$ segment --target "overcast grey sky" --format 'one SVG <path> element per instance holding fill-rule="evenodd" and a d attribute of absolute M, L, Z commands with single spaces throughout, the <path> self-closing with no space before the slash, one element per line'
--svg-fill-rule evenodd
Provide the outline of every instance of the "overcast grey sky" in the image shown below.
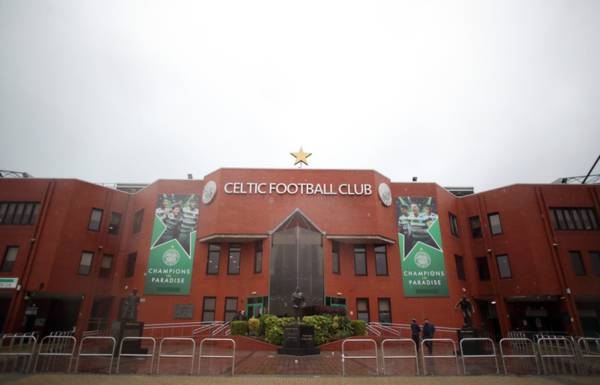
<path fill-rule="evenodd" d="M 0 168 L 29 172 L 38 177 L 73 177 L 96 182 L 150 182 L 160 178 L 184 178 L 189 171 L 199 178 L 219 167 L 292 168 L 293 158 L 288 154 L 302 146 L 312 154 L 310 168 L 376 169 L 394 181 L 409 181 L 412 176 L 444 185 L 472 185 L 479 191 L 517 182 L 549 182 L 561 176 L 585 174 L 600 152 L 600 1 L 483 1 L 206 1 L 0 1 Z"/>

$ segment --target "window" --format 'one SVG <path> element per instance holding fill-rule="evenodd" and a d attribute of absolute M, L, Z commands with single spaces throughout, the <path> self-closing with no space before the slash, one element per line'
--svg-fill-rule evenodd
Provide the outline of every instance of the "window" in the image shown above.
<path fill-rule="evenodd" d="M 136 252 L 128 254 L 125 276 L 126 278 L 134 276 L 135 272 L 135 268 L 137 256 L 137 252 Z"/>
<path fill-rule="evenodd" d="M 226 297 L 225 300 L 224 319 L 227 323 L 228 322 L 233 320 L 237 314 L 237 306 L 238 298 L 236 297 Z"/>
<path fill-rule="evenodd" d="M 335 274 L 340 274 L 340 262 L 339 247 L 339 243 L 335 241 L 332 241 L 332 273 Z"/>
<path fill-rule="evenodd" d="M 361 276 L 365 276 L 367 275 L 366 252 L 366 248 L 363 246 L 355 246 L 354 249 L 355 275 Z"/>
<path fill-rule="evenodd" d="M 16 205 L 16 209 L 15 211 L 13 220 L 14 224 L 21 224 L 21 223 L 23 216 L 23 212 L 25 208 L 25 204 L 23 203 L 19 203 Z"/>
<path fill-rule="evenodd" d="M 376 271 L 376 275 L 388 275 L 387 256 L 386 249 L 386 245 L 378 245 L 374 247 L 375 253 Z"/>
<path fill-rule="evenodd" d="M 8 246 L 6 249 L 0 270 L 2 272 L 11 272 L 15 263 L 19 248 L 18 246 Z"/>
<path fill-rule="evenodd" d="M 232 274 L 235 275 L 240 273 L 240 259 L 241 249 L 239 245 L 230 245 L 229 249 L 228 268 L 228 274 Z"/>
<path fill-rule="evenodd" d="M 589 251 L 589 253 L 591 261 L 592 268 L 594 272 L 595 275 L 600 276 L 600 251 Z"/>
<path fill-rule="evenodd" d="M 466 279 L 465 271 L 464 266 L 464 259 L 463 257 L 459 255 L 455 255 L 455 260 L 457 275 L 458 279 L 461 280 L 465 281 Z"/>
<path fill-rule="evenodd" d="M 490 274 L 487 259 L 488 258 L 484 256 L 482 257 L 477 257 L 476 259 L 478 271 L 479 279 L 482 281 L 489 281 L 490 279 Z"/>
<path fill-rule="evenodd" d="M 378 301 L 378 306 L 379 322 L 382 323 L 390 323 L 392 322 L 391 315 L 391 310 L 390 299 L 388 298 L 379 298 Z"/>
<path fill-rule="evenodd" d="M 497 255 L 496 257 L 496 261 L 499 273 L 499 275 L 501 279 L 505 279 L 512 278 L 512 275 L 509 262 L 508 255 L 504 254 L 505 255 Z"/>
<path fill-rule="evenodd" d="M 90 215 L 88 226 L 88 230 L 93 231 L 99 231 L 102 219 L 103 211 L 102 209 L 93 208 Z"/>
<path fill-rule="evenodd" d="M 110 276 L 111 269 L 112 267 L 113 255 L 105 254 L 104 254 L 102 258 L 101 263 L 99 275 L 101 277 L 106 278 Z"/>
<path fill-rule="evenodd" d="M 346 299 L 341 297 L 332 297 L 326 296 L 325 299 L 325 304 L 326 306 L 335 307 L 341 307 L 345 309 L 346 307 Z"/>
<path fill-rule="evenodd" d="M 482 236 L 482 231 L 481 224 L 479 216 L 474 216 L 469 218 L 469 221 L 471 229 L 471 233 L 473 238 L 481 238 Z"/>
<path fill-rule="evenodd" d="M 39 213 L 40 206 L 40 202 L 0 202 L 0 225 L 31 225 L 35 224 Z"/>
<path fill-rule="evenodd" d="M 581 276 L 586 275 L 585 268 L 582 257 L 581 253 L 578 251 L 569 251 L 569 253 L 574 272 L 577 276 Z"/>
<path fill-rule="evenodd" d="M 453 213 L 449 213 L 450 230 L 453 235 L 457 237 L 459 237 L 459 231 L 458 227 L 457 218 Z"/>
<path fill-rule="evenodd" d="M 143 221 L 144 213 L 144 209 L 141 209 L 136 212 L 134 216 L 133 229 L 133 233 L 135 234 L 141 231 Z"/>
<path fill-rule="evenodd" d="M 262 271 L 263 255 L 263 241 L 261 240 L 262 241 L 257 241 L 255 244 L 255 250 L 254 269 L 254 273 L 261 273 Z"/>
<path fill-rule="evenodd" d="M 79 275 L 88 275 L 90 272 L 94 253 L 90 252 L 84 251 L 81 256 L 78 272 Z"/>
<path fill-rule="evenodd" d="M 115 235 L 119 233 L 119 229 L 121 221 L 122 216 L 120 213 L 116 212 L 112 212 L 111 214 L 111 218 L 108 229 L 108 233 L 111 234 Z"/>
<path fill-rule="evenodd" d="M 490 226 L 490 230 L 492 235 L 497 235 L 502 234 L 502 229 L 500 219 L 500 215 L 497 213 L 493 213 L 488 215 L 489 224 Z"/>
<path fill-rule="evenodd" d="M 203 306 L 202 321 L 215 321 L 216 299 L 216 297 L 204 297 L 203 300 Z"/>
<path fill-rule="evenodd" d="M 369 302 L 368 298 L 357 298 L 357 318 L 358 320 L 362 320 L 366 322 L 370 322 L 369 313 Z"/>
<path fill-rule="evenodd" d="M 555 230 L 599 230 L 596 213 L 594 208 L 550 208 L 550 219 Z"/>
<path fill-rule="evenodd" d="M 207 261 L 207 275 L 217 275 L 219 271 L 220 245 L 214 244 L 209 244 L 209 253 Z"/>

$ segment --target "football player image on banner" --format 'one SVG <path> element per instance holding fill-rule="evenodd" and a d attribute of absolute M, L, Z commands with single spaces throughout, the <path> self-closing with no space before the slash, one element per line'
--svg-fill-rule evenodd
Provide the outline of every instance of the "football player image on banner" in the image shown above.
<path fill-rule="evenodd" d="M 440 228 L 436 202 L 433 197 L 410 197 L 406 196 L 396 198 L 396 203 L 399 244 L 402 270 L 404 295 L 408 297 L 425 297 L 448 296 L 448 290 Z"/>
<path fill-rule="evenodd" d="M 147 270 L 145 276 L 144 295 L 189 295 L 190 290 L 196 232 L 196 227 L 198 219 L 198 199 L 195 195 L 177 194 L 160 194 L 157 201 Z"/>

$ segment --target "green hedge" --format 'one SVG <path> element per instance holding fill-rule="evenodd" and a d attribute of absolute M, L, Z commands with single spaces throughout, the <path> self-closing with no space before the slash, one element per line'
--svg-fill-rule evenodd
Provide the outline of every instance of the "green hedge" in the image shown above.
<path fill-rule="evenodd" d="M 236 321 L 231 321 L 231 334 L 234 335 L 247 335 L 248 333 L 248 321 L 243 321 L 240 320 Z"/>
<path fill-rule="evenodd" d="M 303 317 L 303 323 L 314 326 L 315 334 L 314 340 L 316 345 L 320 345 L 328 341 L 331 335 L 332 317 L 329 316 L 317 315 Z"/>
<path fill-rule="evenodd" d="M 328 315 L 313 315 L 303 317 L 302 323 L 313 326 L 315 330 L 315 344 L 320 345 L 334 340 L 346 338 L 353 335 L 366 335 L 366 323 L 363 321 L 352 321 L 346 316 L 326 314 Z M 249 319 L 248 324 L 250 335 L 262 335 L 267 342 L 280 346 L 283 342 L 283 334 L 285 326 L 294 324 L 295 320 L 291 317 L 284 317 L 280 318 L 274 315 L 268 314 L 263 314 L 257 319 Z"/>
<path fill-rule="evenodd" d="M 272 315 L 265 315 L 261 317 L 264 324 L 265 336 L 265 340 L 270 343 L 277 345 L 281 345 L 283 341 L 283 333 L 284 327 L 294 322 L 294 319 L 291 317 L 284 317 L 280 318 L 276 316 Z"/>
<path fill-rule="evenodd" d="M 256 318 L 249 318 L 248 323 L 249 335 L 254 336 L 259 336 L 260 332 L 260 323 L 261 325 L 260 319 Z"/>
<path fill-rule="evenodd" d="M 362 320 L 353 320 L 351 321 L 352 335 L 357 336 L 365 336 L 366 334 L 366 322 Z"/>

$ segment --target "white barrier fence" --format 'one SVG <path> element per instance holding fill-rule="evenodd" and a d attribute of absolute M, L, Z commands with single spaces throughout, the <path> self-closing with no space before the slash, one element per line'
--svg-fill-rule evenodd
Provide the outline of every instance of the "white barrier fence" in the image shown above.
<path fill-rule="evenodd" d="M 217 359 L 232 359 L 231 374 L 233 377 L 235 374 L 235 362 L 236 344 L 235 340 L 227 338 L 205 338 L 201 341 L 200 345 L 198 361 L 198 374 L 200 374 L 201 364 L 202 358 Z M 209 354 L 207 355 L 203 354 L 203 350 L 205 342 L 216 342 L 214 343 L 222 342 L 231 343 L 232 351 L 231 355 L 213 355 Z"/>
<path fill-rule="evenodd" d="M 342 342 L 342 351 L 341 355 L 342 367 L 342 375 L 344 376 L 346 375 L 345 364 L 346 360 L 351 359 L 375 359 L 375 365 L 376 375 L 380 374 L 379 373 L 378 356 L 378 350 L 376 341 L 372 339 L 347 339 Z M 372 344 L 374 348 L 374 355 L 347 355 L 345 348 L 346 344 Z"/>
<path fill-rule="evenodd" d="M 459 355 L 462 362 L 462 374 L 468 374 L 470 364 L 465 360 L 476 359 L 494 359 L 496 373 L 500 373 L 499 360 L 502 360 L 503 374 L 509 374 L 515 367 L 510 368 L 509 362 L 517 362 L 530 373 L 534 370 L 538 374 L 587 374 L 600 372 L 600 338 L 581 337 L 576 340 L 563 336 L 540 336 L 536 342 L 526 338 L 504 338 L 499 341 L 497 350 L 494 341 L 488 338 L 464 338 L 457 344 L 452 338 L 422 339 L 420 352 L 413 340 L 408 338 L 394 338 L 384 339 L 379 343 L 373 339 L 346 339 L 341 344 L 342 375 L 347 376 L 346 368 L 347 360 L 375 360 L 375 375 L 386 374 L 386 364 L 393 360 L 415 361 L 415 375 L 430 373 L 432 360 L 454 360 L 456 364 L 456 373 L 460 375 Z M 35 336 L 22 334 L 5 335 L 0 338 L 0 371 L 17 370 L 24 372 L 41 370 L 50 371 L 60 370 L 69 373 L 74 363 L 74 372 L 80 371 L 80 358 L 103 358 L 109 361 L 105 373 L 112 374 L 114 358 L 118 358 L 115 373 L 120 371 L 122 357 L 143 358 L 150 359 L 149 374 L 160 373 L 162 361 L 166 359 L 190 360 L 189 373 L 194 375 L 197 357 L 197 371 L 199 375 L 202 361 L 210 359 L 231 359 L 231 376 L 235 375 L 236 355 L 236 341 L 230 338 L 218 338 L 208 337 L 199 341 L 199 354 L 196 354 L 197 341 L 190 337 L 168 337 L 158 340 L 152 337 L 125 337 L 117 344 L 115 338 L 107 336 L 85 336 L 78 345 L 77 339 L 68 332 L 50 334 L 38 341 Z M 217 354 L 206 354 L 207 345 L 219 345 L 223 343 L 228 344 L 224 349 L 221 345 Z M 427 355 L 428 343 L 434 343 L 436 352 L 443 350 L 447 354 Z M 149 351 L 139 351 L 139 346 L 143 342 L 148 343 Z M 357 344 L 362 344 L 359 354 L 353 355 L 351 350 L 357 351 Z M 127 344 L 133 342 L 136 348 L 127 351 Z M 472 343 L 480 346 L 472 351 L 467 347 Z M 491 361 L 488 366 L 479 366 L 491 371 Z M 444 369 L 452 368 L 453 364 L 445 364 Z M 57 370 L 59 361 L 65 365 Z M 103 344 L 103 348 L 98 348 L 99 343 Z M 154 361 L 158 362 L 154 371 Z"/>
<path fill-rule="evenodd" d="M 412 339 L 404 338 L 397 339 L 386 339 L 381 342 L 381 354 L 382 374 L 386 376 L 386 368 L 385 359 L 410 359 L 415 361 L 415 369 L 416 375 L 419 375 L 419 369 L 417 345 Z M 413 354 L 403 355 L 385 355 L 385 347 L 386 343 L 389 344 L 407 344 L 411 345 Z"/>
<path fill-rule="evenodd" d="M 576 363 L 577 356 L 573 341 L 566 337 L 559 336 L 555 337 L 540 337 L 537 342 L 538 350 L 544 374 L 578 374 L 577 361 Z"/>
<path fill-rule="evenodd" d="M 120 341 L 119 353 L 117 361 L 116 373 L 118 374 L 120 369 L 121 358 L 124 357 L 150 358 L 150 365 L 149 374 L 152 374 L 154 359 L 154 355 L 156 348 L 156 342 L 155 338 L 151 337 L 125 337 Z M 123 348 L 126 342 L 135 343 L 139 341 L 140 342 L 147 341 L 151 342 L 152 346 L 151 353 L 144 353 L 140 352 L 134 353 L 123 353 Z M 131 350 L 136 350 L 137 348 L 136 346 Z"/>
<path fill-rule="evenodd" d="M 22 359 L 22 367 L 20 371 L 25 373 L 29 371 L 31 363 L 35 354 L 36 344 L 37 346 L 37 340 L 35 336 L 26 334 L 13 334 L 11 335 L 3 335 L 0 341 L 0 358 L 3 360 L 2 371 L 7 371 L 10 359 L 13 359 L 13 367 L 12 371 L 16 371 L 19 359 Z"/>
<path fill-rule="evenodd" d="M 169 338 L 164 338 L 160 341 L 159 348 L 157 364 L 156 373 L 160 375 L 160 368 L 161 358 L 168 358 L 189 359 L 191 360 L 190 375 L 193 374 L 195 352 L 196 350 L 196 343 L 193 338 L 175 337 L 167 337 Z M 166 341 L 168 346 L 170 342 L 187 343 L 191 343 L 191 354 L 183 354 L 163 353 L 163 347 L 165 344 Z"/>
<path fill-rule="evenodd" d="M 469 358 L 477 359 L 482 358 L 493 358 L 495 363 L 496 370 L 496 374 L 500 374 L 499 368 L 495 345 L 494 341 L 489 338 L 464 338 L 460 340 L 460 348 L 463 371 L 464 375 L 468 373 L 467 370 L 465 360 Z M 466 344 L 472 343 L 476 344 L 474 351 L 475 350 L 483 350 L 480 345 L 487 344 L 491 347 L 491 354 L 476 353 L 474 354 L 469 353 L 464 347 L 465 342 Z"/>
<path fill-rule="evenodd" d="M 499 344 L 500 348 L 500 353 L 502 360 L 504 374 L 508 374 L 506 359 L 511 359 L 515 358 L 517 359 L 526 358 L 530 360 L 533 359 L 535 363 L 537 374 L 540 374 L 540 368 L 537 354 L 534 342 L 527 338 L 505 338 L 501 339 Z M 506 349 L 505 347 L 508 342 L 511 353 L 506 353 Z"/>
<path fill-rule="evenodd" d="M 80 344 L 76 361 L 75 372 L 78 372 L 80 360 L 81 357 L 102 357 L 109 358 L 110 362 L 108 368 L 108 374 L 112 374 L 111 373 L 115 353 L 116 345 L 116 340 L 114 337 L 106 336 L 87 336 L 82 339 Z M 109 352 L 89 352 L 85 351 L 84 347 L 87 341 L 94 342 L 99 342 L 106 341 L 110 343 Z"/>
<path fill-rule="evenodd" d="M 457 374 L 460 374 L 459 364 L 458 359 L 456 345 L 455 341 L 451 339 L 423 339 L 421 342 L 421 348 L 423 363 L 423 373 L 427 376 L 427 368 L 426 359 L 454 359 L 456 362 L 456 368 Z M 452 354 L 446 355 L 426 355 L 424 350 L 426 346 L 431 346 L 429 345 L 434 343 L 437 345 L 442 344 L 451 344 L 452 348 Z"/>
<path fill-rule="evenodd" d="M 43 337 L 40 343 L 33 368 L 33 371 L 36 372 L 40 357 L 46 357 L 45 365 L 43 366 L 44 370 L 53 370 L 56 359 L 62 357 L 67 361 L 67 373 L 70 372 L 75 350 L 78 342 L 74 336 L 58 335 L 49 335 L 44 337 Z"/>

